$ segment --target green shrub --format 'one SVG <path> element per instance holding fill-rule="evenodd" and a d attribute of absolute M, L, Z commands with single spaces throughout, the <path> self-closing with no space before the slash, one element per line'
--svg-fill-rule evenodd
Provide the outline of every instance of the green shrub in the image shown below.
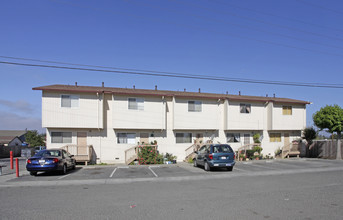
<path fill-rule="evenodd" d="M 141 146 L 139 147 L 138 156 L 138 160 L 140 165 L 147 164 L 156 164 L 163 163 L 163 157 L 159 155 L 158 151 L 157 151 L 155 146 L 151 146 L 147 145 L 145 146 Z"/>

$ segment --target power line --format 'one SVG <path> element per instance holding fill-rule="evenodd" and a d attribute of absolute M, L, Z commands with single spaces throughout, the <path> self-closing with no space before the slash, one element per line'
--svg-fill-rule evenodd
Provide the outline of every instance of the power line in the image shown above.
<path fill-rule="evenodd" d="M 217 31 L 213 30 L 205 29 L 202 27 L 182 23 L 182 24 L 175 22 L 168 21 L 166 20 L 150 18 L 147 16 L 140 16 L 136 14 L 130 14 L 121 12 L 117 12 L 115 13 L 123 14 L 126 16 L 129 16 L 142 19 L 149 20 L 154 22 L 167 23 L 178 26 L 185 27 L 188 29 L 191 29 L 199 31 L 204 31 L 208 32 L 212 34 L 215 33 L 240 39 L 243 39 L 250 40 L 266 44 L 272 45 L 289 48 L 294 49 L 311 52 L 323 54 L 340 57 L 343 57 L 343 55 L 341 54 L 333 53 L 314 49 L 310 49 L 281 43 L 264 40 L 262 40 L 251 37 L 244 36 L 236 33 L 228 32 Z M 52 1 L 57 2 L 61 2 L 77 7 L 89 9 L 108 13 L 114 13 L 112 10 L 105 9 L 86 6 L 73 3 L 60 0 L 49 0 Z"/>
<path fill-rule="evenodd" d="M 23 66 L 47 68 L 61 69 L 76 70 L 87 71 L 98 72 L 117 73 L 121 74 L 140 75 L 152 76 L 161 77 L 184 78 L 191 79 L 205 80 L 218 81 L 224 81 L 244 83 L 259 84 L 279 85 L 288 86 L 306 87 L 329 88 L 342 89 L 343 85 L 335 84 L 325 84 L 313 83 L 315 84 L 307 83 L 283 82 L 279 81 L 267 81 L 263 80 L 243 79 L 239 79 L 219 77 L 213 77 L 205 76 L 197 75 L 199 76 L 182 74 L 183 75 L 171 74 L 164 74 L 160 73 L 160 74 L 155 73 L 128 71 L 121 71 L 100 69 L 82 68 L 77 67 L 57 66 L 48 65 L 34 64 L 22 63 L 12 62 L 0 61 L 0 63 L 5 64 Z"/>
<path fill-rule="evenodd" d="M 17 57 L 5 56 L 0 55 L 0 58 L 4 58 L 18 60 L 32 61 L 36 62 L 47 63 L 59 64 L 75 66 L 80 66 L 97 68 L 108 69 L 120 70 L 131 71 L 141 72 L 156 73 L 168 74 L 173 75 L 188 76 L 216 78 L 219 79 L 225 79 L 225 77 L 210 75 L 205 75 L 189 74 L 177 72 L 169 72 L 165 71 L 149 70 L 140 69 L 124 68 L 114 67 L 97 65 L 83 64 L 79 64 L 67 62 L 54 61 L 28 58 Z M 329 83 L 331 84 L 321 83 L 316 83 L 312 82 L 308 84 L 310 84 L 334 86 L 343 86 L 343 84 L 335 84 Z M 249 79 L 247 80 L 252 80 L 264 82 L 283 83 L 283 81 L 271 81 L 263 80 Z M 236 78 L 231 78 L 229 79 L 240 80 L 246 80 L 248 79 Z M 290 83 L 298 83 L 296 82 L 287 82 Z"/>

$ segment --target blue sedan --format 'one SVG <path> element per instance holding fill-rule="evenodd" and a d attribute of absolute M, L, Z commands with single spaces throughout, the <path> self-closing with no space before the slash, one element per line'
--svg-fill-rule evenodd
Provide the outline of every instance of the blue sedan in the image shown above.
<path fill-rule="evenodd" d="M 44 171 L 42 172 L 51 171 L 59 171 L 63 174 L 66 174 L 68 169 L 75 169 L 76 163 L 75 159 L 69 153 L 64 150 L 60 149 L 50 149 L 46 150 L 42 150 L 37 153 L 32 157 L 27 160 L 26 168 L 30 173 L 30 175 L 37 175 L 37 171 L 38 172 Z"/>
<path fill-rule="evenodd" d="M 203 146 L 196 152 L 196 156 L 193 161 L 194 162 L 194 166 L 203 166 L 206 171 L 210 171 L 213 168 L 225 168 L 229 171 L 232 171 L 235 164 L 235 154 L 231 147 L 229 145 L 225 144 L 208 144 Z"/>

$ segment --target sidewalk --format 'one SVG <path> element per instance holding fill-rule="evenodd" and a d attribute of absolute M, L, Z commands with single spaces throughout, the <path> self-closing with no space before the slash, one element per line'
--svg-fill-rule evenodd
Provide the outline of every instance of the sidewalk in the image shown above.
<path fill-rule="evenodd" d="M 17 178 L 16 175 L 16 158 L 13 159 L 13 169 L 11 169 L 10 158 L 1 158 L 0 161 L 0 165 L 2 165 L 5 167 L 2 167 L 2 176 L 0 176 L 0 183 L 2 183 L 12 179 Z M 28 174 L 28 173 L 26 170 L 26 158 L 24 157 L 17 157 L 19 161 L 19 176 L 20 176 Z"/>

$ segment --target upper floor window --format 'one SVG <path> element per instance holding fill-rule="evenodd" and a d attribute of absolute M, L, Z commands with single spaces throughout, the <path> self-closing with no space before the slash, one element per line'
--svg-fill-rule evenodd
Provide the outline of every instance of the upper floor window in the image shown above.
<path fill-rule="evenodd" d="M 61 107 L 73 108 L 78 107 L 79 107 L 79 96 L 77 95 L 61 95 Z"/>
<path fill-rule="evenodd" d="M 142 98 L 128 98 L 128 109 L 139 110 L 144 110 L 144 99 Z"/>
<path fill-rule="evenodd" d="M 192 133 L 176 133 L 176 143 L 192 143 Z"/>
<path fill-rule="evenodd" d="M 292 115 L 292 106 L 283 106 L 283 115 Z"/>
<path fill-rule="evenodd" d="M 72 132 L 51 132 L 51 143 L 72 143 Z"/>
<path fill-rule="evenodd" d="M 188 101 L 188 111 L 191 112 L 201 112 L 202 110 L 202 102 L 200 101 Z"/>
<path fill-rule="evenodd" d="M 240 104 L 240 113 L 247 113 L 247 114 L 251 113 L 251 104 Z"/>
<path fill-rule="evenodd" d="M 240 133 L 227 133 L 227 143 L 231 143 L 240 142 Z"/>

